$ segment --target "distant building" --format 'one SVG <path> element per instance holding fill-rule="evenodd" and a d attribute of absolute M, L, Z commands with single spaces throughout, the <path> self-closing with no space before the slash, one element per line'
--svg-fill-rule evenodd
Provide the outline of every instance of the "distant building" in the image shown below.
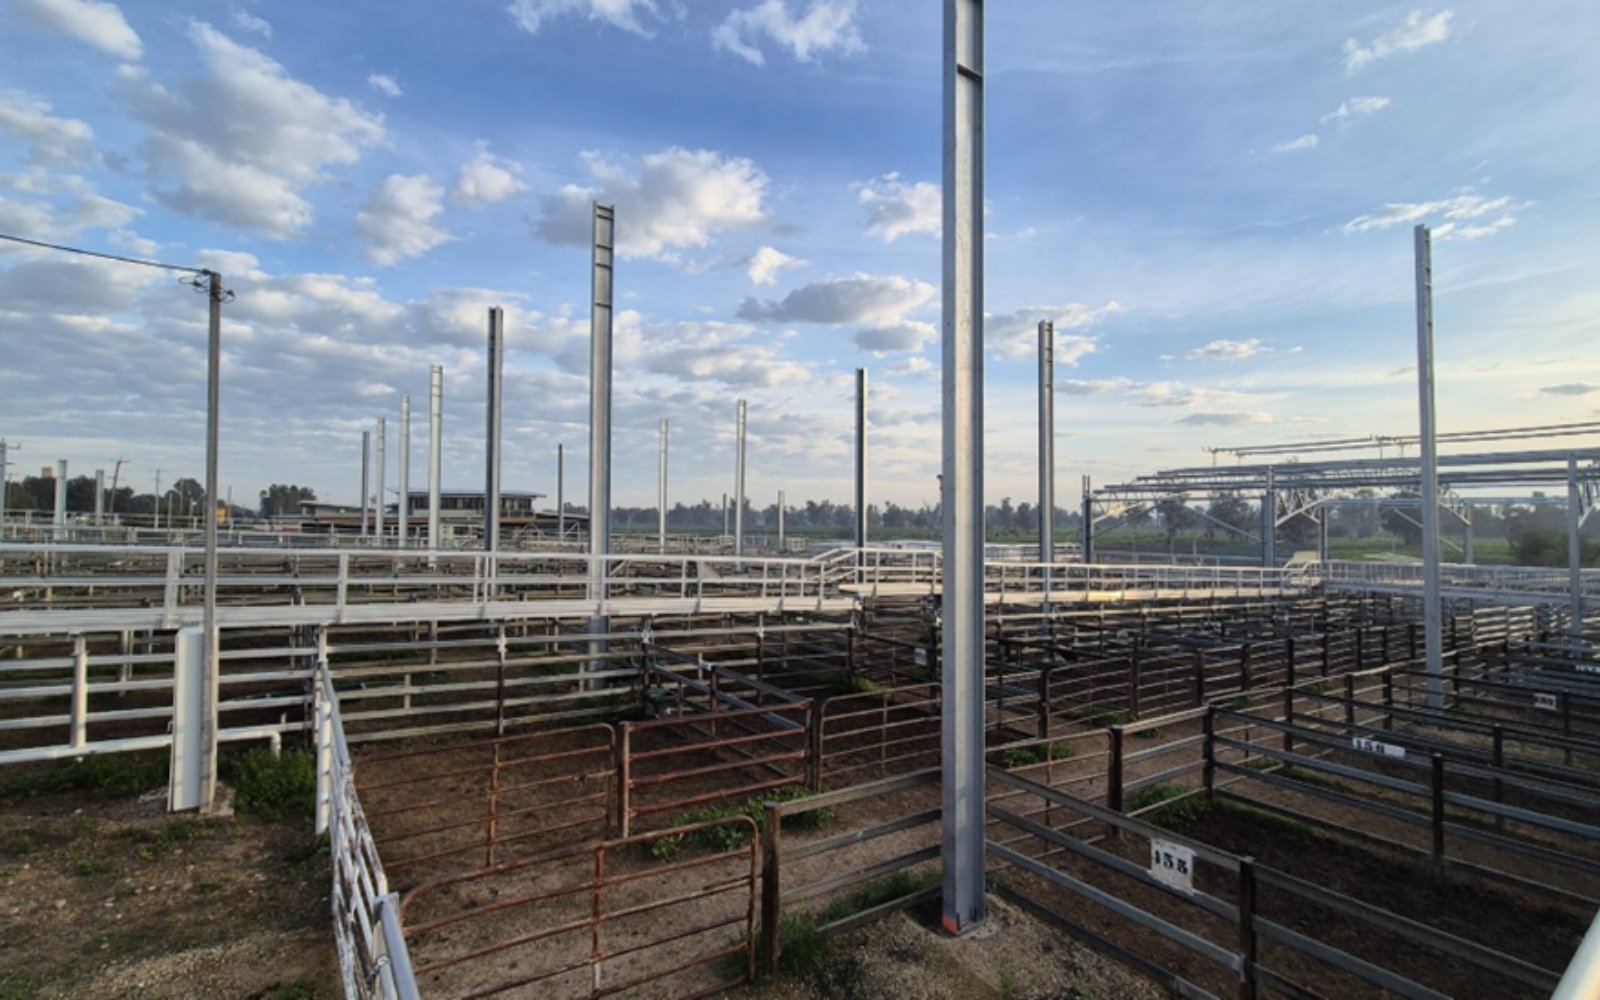
<path fill-rule="evenodd" d="M 554 509 L 537 510 L 534 501 L 544 498 L 544 494 L 519 491 L 502 491 L 500 500 L 502 534 L 509 539 L 522 532 L 554 536 L 563 521 L 568 535 L 581 534 L 587 527 L 587 514 L 568 512 L 563 520 Z M 441 535 L 445 538 L 481 537 L 486 500 L 484 491 L 447 490 L 440 493 Z M 306 500 L 301 505 L 301 530 L 311 533 L 360 534 L 362 513 L 361 507 Z M 428 490 L 414 490 L 409 493 L 408 534 L 413 537 L 426 537 L 429 512 Z M 398 504 L 387 504 L 384 509 L 384 528 L 386 536 L 398 531 Z M 375 523 L 375 511 L 368 509 L 369 528 Z"/>

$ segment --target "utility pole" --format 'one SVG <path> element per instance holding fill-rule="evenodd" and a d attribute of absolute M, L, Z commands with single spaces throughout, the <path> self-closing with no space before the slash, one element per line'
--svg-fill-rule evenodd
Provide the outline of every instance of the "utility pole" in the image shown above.
<path fill-rule="evenodd" d="M 441 541 L 440 509 L 441 495 L 443 370 L 441 365 L 431 365 L 430 371 L 428 474 L 428 546 L 431 557 L 436 557 Z M 436 558 L 430 558 L 430 568 L 438 564 Z"/>
<path fill-rule="evenodd" d="M 21 446 L 0 437 L 0 539 L 4 538 L 4 528 L 7 511 L 7 497 L 9 480 L 8 463 L 8 450 L 21 450 Z"/>
<path fill-rule="evenodd" d="M 500 453 L 501 445 L 504 344 L 504 321 L 501 306 L 488 309 L 488 330 L 486 396 L 487 425 L 486 430 L 485 500 L 483 530 L 485 551 L 490 555 L 488 566 L 490 577 L 496 576 L 495 555 L 499 550 L 500 534 L 501 462 Z"/>
<path fill-rule="evenodd" d="M 369 498 L 370 484 L 369 479 L 370 465 L 371 431 L 362 431 L 361 500 L 360 535 L 365 538 L 369 533 Z"/>
<path fill-rule="evenodd" d="M 949 934 L 965 934 L 985 921 L 985 677 L 983 429 L 983 123 L 984 101 L 983 6 L 981 0 L 944 0 L 943 129 L 943 280 L 942 353 L 943 404 L 942 721 L 942 924 Z"/>
<path fill-rule="evenodd" d="M 409 522 L 410 427 L 411 423 L 411 401 L 409 395 L 402 395 L 400 407 L 400 424 L 398 430 L 399 468 L 399 491 L 397 511 L 397 527 L 398 547 L 406 548 L 408 544 Z"/>
<path fill-rule="evenodd" d="M 868 434 L 867 419 L 868 397 L 868 374 L 866 368 L 857 368 L 856 373 L 855 404 L 855 465 L 854 486 L 855 545 L 858 550 L 857 557 L 858 575 L 864 573 L 866 561 L 864 552 L 868 539 Z"/>
<path fill-rule="evenodd" d="M 556 494 L 558 541 L 565 541 L 565 512 L 564 489 L 564 444 L 558 443 L 557 455 Z"/>
<path fill-rule="evenodd" d="M 734 554 L 742 557 L 743 551 L 745 490 L 747 403 L 745 399 L 738 399 L 736 405 L 736 465 L 734 513 Z"/>
<path fill-rule="evenodd" d="M 1414 231 L 1416 287 L 1419 414 L 1419 441 L 1421 452 L 1422 543 L 1424 571 L 1424 616 L 1428 706 L 1436 711 L 1443 709 L 1442 646 L 1442 603 L 1439 556 L 1439 492 L 1435 411 L 1434 338 L 1431 262 L 1431 235 L 1427 226 L 1417 225 Z"/>
<path fill-rule="evenodd" d="M 154 493 L 155 500 L 153 525 L 154 529 L 159 530 L 161 526 L 161 504 L 162 500 L 161 483 L 162 470 L 158 468 L 155 472 Z"/>
<path fill-rule="evenodd" d="M 208 405 L 206 439 L 206 496 L 208 508 L 205 519 L 205 582 L 203 620 L 205 658 L 202 704 L 201 812 L 211 812 L 215 805 L 218 743 L 218 703 L 220 668 L 220 638 L 216 622 L 216 606 L 218 578 L 218 531 L 216 504 L 219 493 L 220 384 L 221 370 L 221 309 L 226 293 L 222 286 L 222 275 L 208 271 L 206 289 L 208 300 Z"/>

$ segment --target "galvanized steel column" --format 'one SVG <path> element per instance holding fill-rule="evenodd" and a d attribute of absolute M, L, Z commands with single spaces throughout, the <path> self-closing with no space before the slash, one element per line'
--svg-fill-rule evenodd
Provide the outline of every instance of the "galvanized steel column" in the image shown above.
<path fill-rule="evenodd" d="M 736 473 L 734 509 L 734 555 L 743 555 L 746 455 L 747 411 L 747 401 L 739 398 L 736 404 Z"/>
<path fill-rule="evenodd" d="M 398 431 L 399 465 L 399 491 L 397 511 L 397 531 L 399 547 L 404 548 L 408 543 L 409 507 L 410 437 L 411 416 L 409 395 L 403 395 L 401 399 L 400 412 L 400 423 Z"/>
<path fill-rule="evenodd" d="M 1048 566 L 1054 562 L 1054 518 L 1055 500 L 1054 411 L 1053 407 L 1054 381 L 1053 353 L 1054 349 L 1054 330 L 1052 321 L 1046 320 L 1039 323 L 1039 387 L 1038 391 L 1039 449 L 1039 560 L 1047 565 L 1043 572 L 1043 610 L 1048 614 L 1052 574 Z"/>
<path fill-rule="evenodd" d="M 68 461 L 58 459 L 55 484 L 53 525 L 57 535 L 64 530 L 66 523 Z"/>
<path fill-rule="evenodd" d="M 501 425 L 504 339 L 503 310 L 497 306 L 488 309 L 486 397 L 485 494 L 483 529 L 484 550 L 492 555 L 498 551 L 500 536 L 501 455 Z M 490 560 L 490 575 L 494 576 L 492 560 Z"/>
<path fill-rule="evenodd" d="M 377 425 L 376 474 L 376 495 L 374 509 L 375 535 L 380 547 L 384 540 L 386 465 L 386 451 L 387 433 L 386 418 L 379 418 Z"/>
<path fill-rule="evenodd" d="M 868 431 L 867 420 L 868 398 L 868 374 L 866 368 L 857 368 L 856 373 L 855 406 L 855 463 L 854 486 L 855 546 L 859 549 L 865 548 L 868 541 Z M 865 568 L 865 556 L 858 554 L 858 567 Z"/>
<path fill-rule="evenodd" d="M 564 469 L 564 444 L 558 443 L 557 460 L 556 493 L 558 541 L 564 541 L 565 533 Z"/>
<path fill-rule="evenodd" d="M 593 207 L 591 352 L 589 534 L 590 572 L 588 598 L 603 605 L 605 598 L 606 557 L 610 551 L 612 371 L 615 212 L 613 207 L 596 202 Z M 593 631 L 605 631 L 609 625 L 604 615 L 592 619 Z"/>
<path fill-rule="evenodd" d="M 93 523 L 97 527 L 102 526 L 104 517 L 105 497 L 105 478 L 103 469 L 96 469 L 95 474 L 95 489 Z"/>
<path fill-rule="evenodd" d="M 430 553 L 437 553 L 440 543 L 440 510 L 441 496 L 443 367 L 433 364 L 430 369 L 428 476 L 428 545 Z"/>
<path fill-rule="evenodd" d="M 943 381 L 943 606 L 942 710 L 943 827 L 943 927 L 952 934 L 966 933 L 985 920 L 984 623 L 983 363 L 983 8 L 979 0 L 944 0 L 944 104 L 942 377 Z"/>
<path fill-rule="evenodd" d="M 1578 474 L 1578 461 L 1576 456 L 1570 456 L 1568 462 L 1568 536 L 1569 558 L 1569 598 L 1571 622 L 1570 634 L 1576 651 L 1582 648 L 1584 637 L 1583 623 L 1584 603 L 1582 572 L 1581 531 L 1583 521 L 1582 498 Z"/>
<path fill-rule="evenodd" d="M 1418 381 L 1421 466 L 1423 589 L 1428 705 L 1435 710 L 1443 708 L 1441 594 L 1439 554 L 1439 496 L 1435 415 L 1433 321 L 1431 270 L 1431 239 L 1427 226 L 1418 225 L 1414 231 L 1416 282 Z"/>
<path fill-rule="evenodd" d="M 786 553 L 785 534 L 785 496 L 783 490 L 778 491 L 777 512 L 777 542 L 780 555 Z"/>
<path fill-rule="evenodd" d="M 660 553 L 665 554 L 666 549 L 667 522 L 669 423 L 668 418 L 661 418 L 659 429 L 658 482 L 658 547 Z"/>
<path fill-rule="evenodd" d="M 220 675 L 219 635 L 216 623 L 216 603 L 218 579 L 218 530 L 216 508 L 219 491 L 220 391 L 221 357 L 221 306 L 225 295 L 220 274 L 211 271 L 208 275 L 208 413 L 206 439 L 205 584 L 202 626 L 205 634 L 205 679 L 202 691 L 202 726 L 201 811 L 208 812 L 214 807 L 217 776 L 219 679 Z"/>
<path fill-rule="evenodd" d="M 1085 474 L 1082 478 L 1082 558 L 1085 565 L 1094 564 L 1094 509 L 1091 476 Z"/>
<path fill-rule="evenodd" d="M 369 533 L 369 505 L 370 489 L 371 431 L 363 431 L 362 435 L 361 502 L 360 535 L 365 538 Z"/>
<path fill-rule="evenodd" d="M 1262 566 L 1269 569 L 1277 567 L 1276 544 L 1276 528 L 1278 517 L 1278 509 L 1275 482 L 1275 469 L 1269 466 L 1266 472 L 1266 486 L 1261 506 L 1262 538 Z"/>

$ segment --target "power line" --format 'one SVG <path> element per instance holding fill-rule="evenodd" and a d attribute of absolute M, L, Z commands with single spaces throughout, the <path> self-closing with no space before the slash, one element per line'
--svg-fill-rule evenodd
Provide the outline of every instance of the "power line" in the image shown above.
<path fill-rule="evenodd" d="M 131 264 L 164 270 L 202 275 L 209 275 L 214 273 L 209 269 L 186 265 L 180 265 L 107 253 L 35 240 L 0 232 L 0 239 L 26 245 L 112 261 Z"/>

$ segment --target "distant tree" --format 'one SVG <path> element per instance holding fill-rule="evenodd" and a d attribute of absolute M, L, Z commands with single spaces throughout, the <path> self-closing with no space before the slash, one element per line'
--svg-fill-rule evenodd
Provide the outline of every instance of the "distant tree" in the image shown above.
<path fill-rule="evenodd" d="M 1419 545 L 1422 539 L 1422 529 L 1420 523 L 1420 505 L 1415 502 L 1421 499 L 1416 491 L 1401 491 L 1391 494 L 1390 499 L 1413 501 L 1406 504 L 1382 509 L 1381 520 L 1384 530 L 1400 538 L 1405 545 Z"/>
<path fill-rule="evenodd" d="M 302 502 L 315 501 L 317 497 L 313 489 L 296 485 L 275 483 L 259 493 L 260 500 L 259 511 L 262 517 L 275 517 L 299 514 Z"/>
<path fill-rule="evenodd" d="M 1210 517 L 1238 532 L 1253 532 L 1257 515 L 1252 505 L 1236 494 L 1223 494 L 1212 499 L 1208 507 Z M 1212 537 L 1215 529 L 1208 529 L 1208 537 Z"/>
<path fill-rule="evenodd" d="M 1173 545 L 1178 534 L 1194 526 L 1200 519 L 1198 514 L 1189 506 L 1184 496 L 1164 497 L 1155 504 L 1156 511 L 1166 532 L 1169 546 Z"/>

